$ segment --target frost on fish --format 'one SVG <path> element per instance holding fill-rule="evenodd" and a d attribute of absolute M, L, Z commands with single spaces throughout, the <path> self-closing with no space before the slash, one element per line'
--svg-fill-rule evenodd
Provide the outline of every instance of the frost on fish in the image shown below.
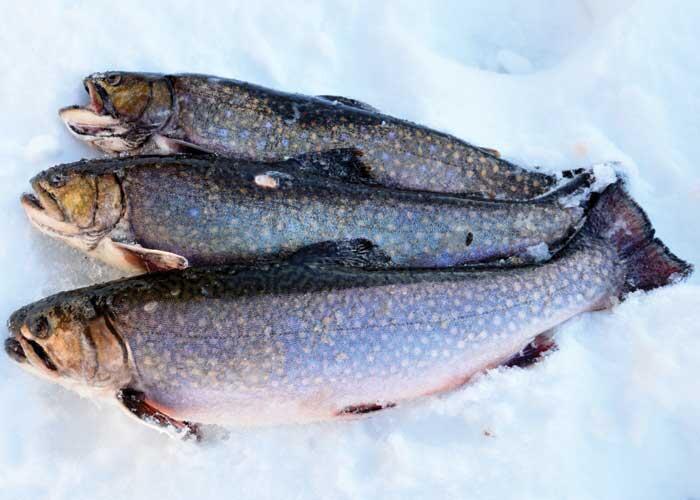
<path fill-rule="evenodd" d="M 534 245 L 527 248 L 527 251 L 534 261 L 538 263 L 545 262 L 551 258 L 551 255 L 548 244 L 541 242 L 538 244 Z"/>
<path fill-rule="evenodd" d="M 541 334 L 582 312 L 608 307 L 635 290 L 646 290 L 666 285 L 688 275 L 693 268 L 672 254 L 654 235 L 647 218 L 618 183 L 604 191 L 582 230 L 564 250 L 546 264 L 509 269 L 469 270 L 371 270 L 342 264 L 356 250 L 368 252 L 368 244 L 344 245 L 326 244 L 280 263 L 261 266 L 205 268 L 157 273 L 59 294 L 26 307 L 14 314 L 9 323 L 12 336 L 6 344 L 10 356 L 24 366 L 85 387 L 99 383 L 104 395 L 126 389 L 143 394 L 135 403 L 147 402 L 146 416 L 163 415 L 165 424 L 184 425 L 189 422 L 254 425 L 317 421 L 357 416 L 458 387 L 480 371 L 508 362 Z M 99 339 L 91 349 L 88 338 Z M 111 351 L 99 350 L 103 342 Z"/>

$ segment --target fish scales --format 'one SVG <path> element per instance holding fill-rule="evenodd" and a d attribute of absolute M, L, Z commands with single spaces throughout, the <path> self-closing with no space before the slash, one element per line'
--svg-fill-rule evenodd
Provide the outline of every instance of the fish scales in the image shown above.
<path fill-rule="evenodd" d="M 490 197 L 509 199 L 528 199 L 543 193 L 554 183 L 554 177 L 523 169 L 456 138 L 400 119 L 309 96 L 289 94 L 233 80 L 212 79 L 194 75 L 170 76 L 180 112 L 163 131 L 163 135 L 194 144 L 208 151 L 256 159 L 278 159 L 305 153 L 353 146 L 362 151 L 374 179 L 383 184 L 411 189 L 458 193 L 477 193 Z"/>
<path fill-rule="evenodd" d="M 595 308 L 620 286 L 623 275 L 610 248 L 594 244 L 579 248 L 549 266 L 512 271 L 494 278 L 490 274 L 366 272 L 275 267 L 269 270 L 248 294 L 236 293 L 246 276 L 222 276 L 221 289 L 232 287 L 232 293 L 197 298 L 133 297 L 114 309 L 118 329 L 128 341 L 143 385 L 151 398 L 175 416 L 203 422 L 232 414 L 244 424 L 330 418 L 349 405 L 367 402 L 399 402 L 460 384 L 478 371 L 506 360 L 541 332 L 578 313 Z M 308 284 L 299 291 L 299 281 Z"/>
<path fill-rule="evenodd" d="M 131 211 L 129 219 L 136 240 L 144 247 L 160 249 L 186 256 L 192 265 L 251 261 L 261 256 L 284 255 L 310 244 L 323 241 L 365 238 L 372 241 L 391 258 L 392 265 L 403 267 L 441 267 L 498 260 L 516 255 L 527 257 L 527 249 L 543 242 L 554 247 L 574 233 L 584 218 L 584 208 L 576 206 L 564 209 L 556 199 L 543 203 L 517 205 L 479 202 L 331 182 L 315 179 L 293 178 L 288 188 L 272 189 L 256 186 L 245 173 L 236 168 L 167 164 L 130 169 L 122 185 Z"/>
<path fill-rule="evenodd" d="M 479 270 L 375 270 L 343 265 L 339 248 L 322 246 L 301 252 L 284 262 L 252 266 L 225 266 L 156 273 L 58 294 L 20 309 L 9 320 L 10 337 L 5 341 L 6 353 L 26 369 L 57 382 L 117 398 L 129 412 L 148 424 L 168 425 L 190 434 L 197 431 L 193 423 L 256 425 L 332 420 L 391 407 L 425 396 L 458 387 L 479 372 L 503 363 L 522 352 L 534 339 L 579 313 L 610 307 L 631 292 L 664 286 L 690 275 L 693 267 L 674 256 L 657 238 L 646 216 L 618 183 L 603 191 L 579 235 L 559 254 L 543 265 Z M 327 260 L 334 251 L 338 261 Z"/>
<path fill-rule="evenodd" d="M 263 258 L 280 258 L 309 245 L 326 241 L 365 239 L 374 243 L 390 266 L 438 268 L 500 261 L 504 264 L 520 264 L 537 260 L 531 249 L 543 245 L 554 254 L 583 224 L 591 193 L 588 176 L 582 174 L 541 199 L 525 202 L 488 200 L 389 188 L 375 184 L 316 174 L 307 168 L 312 159 L 301 157 L 283 162 L 257 162 L 210 157 L 154 157 L 84 161 L 55 167 L 36 176 L 31 182 L 39 198 L 25 195 L 22 202 L 29 217 L 39 229 L 64 240 L 98 258 L 132 271 L 134 260 L 114 259 L 122 250 L 105 251 L 106 245 L 93 240 L 130 245 L 130 251 L 140 253 L 167 252 L 192 265 L 254 262 Z M 320 156 L 336 169 L 345 160 L 342 151 L 339 156 Z M 55 205 L 59 215 L 50 217 L 49 209 Z M 79 228 L 64 228 L 75 223 Z"/>
<path fill-rule="evenodd" d="M 351 147 L 362 151 L 370 178 L 384 185 L 408 189 L 465 194 L 488 198 L 525 200 L 537 197 L 550 189 L 557 183 L 557 176 L 523 168 L 500 158 L 495 150 L 474 146 L 451 135 L 381 113 L 368 105 L 344 97 L 302 95 L 283 92 L 240 81 L 193 74 L 167 75 L 109 72 L 90 75 L 84 81 L 91 103 L 85 107 L 70 106 L 59 111 L 72 134 L 109 153 L 136 155 L 146 153 L 166 154 L 185 151 L 202 151 L 234 157 L 261 160 L 278 160 L 301 154 Z"/>

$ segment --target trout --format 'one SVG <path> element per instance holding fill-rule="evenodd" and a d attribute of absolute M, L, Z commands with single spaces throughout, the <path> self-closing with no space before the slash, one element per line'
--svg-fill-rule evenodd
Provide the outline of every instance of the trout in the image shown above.
<path fill-rule="evenodd" d="M 53 295 L 16 311 L 11 317 L 4 350 L 23 367 L 40 376 L 90 394 L 116 399 L 130 414 L 151 425 L 180 436 L 198 436 L 198 424 L 265 425 L 344 419 L 385 409 L 461 386 L 477 373 L 508 361 L 540 336 L 577 314 L 610 307 L 630 292 L 664 286 L 690 274 L 692 267 L 672 254 L 657 238 L 641 210 L 617 183 L 605 191 L 576 239 L 547 264 L 510 269 L 425 271 L 421 270 L 368 270 L 361 266 L 373 257 L 365 244 L 319 244 L 284 262 L 254 266 L 229 266 L 154 273 Z"/>
<path fill-rule="evenodd" d="M 168 75 L 120 72 L 94 73 L 83 80 L 90 102 L 86 107 L 70 106 L 60 110 L 60 116 L 74 136 L 108 153 L 136 155 L 147 153 L 167 154 L 195 150 L 252 160 L 279 160 L 305 153 L 342 148 L 355 148 L 363 152 L 369 174 L 375 181 L 392 187 L 453 193 L 464 193 L 482 197 L 504 199 L 527 199 L 541 195 L 556 184 L 557 177 L 533 170 L 527 170 L 500 158 L 497 151 L 474 146 L 450 135 L 381 113 L 372 107 L 357 100 L 334 96 L 309 96 L 278 91 L 239 81 L 194 74 Z"/>
<path fill-rule="evenodd" d="M 31 222 L 42 231 L 120 269 L 134 273 L 202 265 L 252 263 L 261 259 L 281 259 L 304 247 L 325 241 L 364 239 L 372 241 L 385 256 L 384 266 L 437 268 L 491 262 L 509 265 L 543 260 L 563 246 L 583 223 L 591 194 L 589 174 L 578 175 L 557 190 L 535 200 L 524 202 L 460 197 L 439 193 L 397 190 L 355 176 L 365 160 L 354 151 L 342 150 L 308 155 L 281 162 L 258 162 L 211 157 L 168 157 L 156 156 L 85 161 L 54 167 L 34 177 L 31 182 L 36 195 L 24 195 L 21 201 Z"/>

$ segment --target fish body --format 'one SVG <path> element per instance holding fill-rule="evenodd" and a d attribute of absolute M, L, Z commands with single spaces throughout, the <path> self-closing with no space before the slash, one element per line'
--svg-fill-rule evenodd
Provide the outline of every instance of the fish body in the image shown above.
<path fill-rule="evenodd" d="M 362 181 L 348 182 L 346 178 L 319 174 L 321 168 L 340 170 L 341 177 L 363 160 L 355 152 L 343 150 L 319 155 L 309 155 L 282 162 L 258 162 L 211 157 L 166 157 L 124 158 L 82 162 L 58 166 L 41 173 L 31 181 L 37 196 L 25 196 L 22 201 L 29 217 L 38 228 L 109 263 L 130 271 L 199 265 L 254 262 L 263 258 L 281 258 L 316 242 L 368 239 L 384 254 L 385 265 L 396 267 L 445 267 L 500 261 L 522 264 L 538 259 L 531 249 L 542 246 L 554 253 L 582 226 L 591 195 L 588 176 L 582 175 L 543 198 L 526 202 L 494 201 L 435 193 L 394 189 Z"/>
<path fill-rule="evenodd" d="M 6 341 L 6 349 L 12 357 L 52 378 L 71 378 L 73 383 L 94 386 L 87 374 L 99 374 L 101 393 L 137 394 L 131 408 L 147 407 L 178 422 L 254 425 L 333 420 L 390 407 L 460 386 L 476 373 L 507 361 L 540 335 L 579 313 L 609 307 L 630 291 L 663 286 L 689 274 L 692 268 L 669 252 L 657 239 L 642 211 L 617 184 L 607 189 L 576 239 L 548 263 L 537 266 L 476 271 L 371 270 L 342 264 L 345 249 L 330 263 L 327 256 L 306 250 L 304 259 L 259 266 L 192 269 L 151 274 L 55 295 L 17 311 L 9 321 L 12 337 Z M 109 345 L 111 356 L 92 354 L 102 344 Z"/>
<path fill-rule="evenodd" d="M 528 199 L 541 195 L 554 186 L 557 180 L 556 176 L 522 168 L 499 157 L 497 151 L 474 146 L 451 135 L 381 113 L 364 103 L 343 97 L 291 94 L 240 81 L 193 74 L 167 75 L 110 72 L 93 74 L 84 80 L 91 104 L 85 107 L 70 106 L 59 111 L 72 134 L 109 153 L 131 154 L 170 153 L 188 149 L 253 160 L 278 160 L 301 154 L 343 148 L 354 148 L 362 151 L 370 176 L 377 182 L 391 187 L 462 194 L 501 199 Z"/>

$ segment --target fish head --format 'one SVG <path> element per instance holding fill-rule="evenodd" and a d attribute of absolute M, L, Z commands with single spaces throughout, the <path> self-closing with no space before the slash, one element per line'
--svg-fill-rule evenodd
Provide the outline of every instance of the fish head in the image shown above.
<path fill-rule="evenodd" d="M 35 194 L 24 194 L 21 199 L 22 206 L 33 225 L 43 232 L 53 237 L 60 239 L 77 248 L 88 251 L 96 245 L 102 237 L 118 223 L 125 211 L 121 186 L 115 173 L 93 170 L 88 163 L 82 163 L 59 166 L 40 173 L 30 181 Z"/>
<path fill-rule="evenodd" d="M 116 331 L 107 327 L 103 316 L 98 313 L 89 298 L 79 293 L 70 292 L 46 298 L 17 310 L 8 321 L 9 336 L 5 341 L 5 352 L 23 368 L 35 375 L 71 388 L 117 388 L 129 378 L 128 357 L 124 342 L 119 339 Z"/>
<path fill-rule="evenodd" d="M 109 154 L 133 153 L 143 146 L 149 138 L 166 124 L 173 111 L 173 95 L 170 82 L 165 76 L 156 74 L 121 72 L 94 73 L 84 79 L 84 85 L 89 97 L 89 103 L 85 106 L 70 106 L 60 110 L 59 114 L 71 133 L 76 137 Z"/>

